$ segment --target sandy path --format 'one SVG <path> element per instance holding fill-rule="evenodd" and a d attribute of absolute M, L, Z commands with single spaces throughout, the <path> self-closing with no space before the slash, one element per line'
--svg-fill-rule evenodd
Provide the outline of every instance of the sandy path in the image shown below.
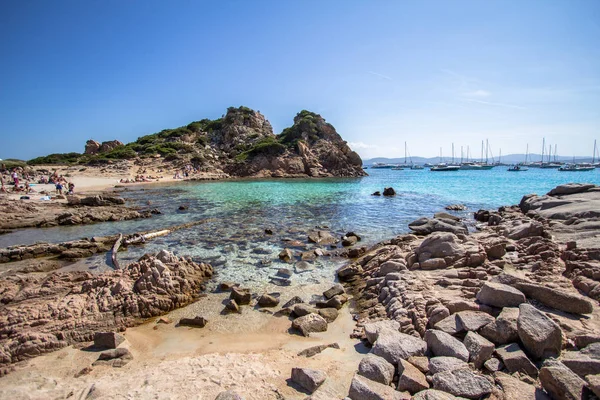
<path fill-rule="evenodd" d="M 324 370 L 329 378 L 315 394 L 317 399 L 340 399 L 347 395 L 350 382 L 362 355 L 358 350 L 363 350 L 359 341 L 348 337 L 355 326 L 347 307 L 343 308 L 337 320 L 329 326 L 328 331 L 307 338 L 287 332 L 291 324 L 287 317 L 277 317 L 246 306 L 241 314 L 220 315 L 225 294 L 210 294 L 198 302 L 168 315 L 174 321 L 189 315 L 206 315 L 210 323 L 203 329 L 178 327 L 174 324 L 157 324 L 153 321 L 126 331 L 127 342 L 122 344 L 131 350 L 135 359 L 121 369 L 97 365 L 90 374 L 75 378 L 75 374 L 95 361 L 99 353 L 75 349 L 71 347 L 33 359 L 27 365 L 0 379 L 0 398 L 27 399 L 89 398 L 98 399 L 214 399 L 219 392 L 230 389 L 237 391 L 246 399 L 304 399 L 307 395 L 287 385 L 292 367 L 301 366 Z M 311 358 L 297 357 L 298 351 L 320 344 L 326 344 L 337 342 L 341 349 L 328 349 Z M 293 294 L 287 293 L 282 299 L 286 301 Z"/>

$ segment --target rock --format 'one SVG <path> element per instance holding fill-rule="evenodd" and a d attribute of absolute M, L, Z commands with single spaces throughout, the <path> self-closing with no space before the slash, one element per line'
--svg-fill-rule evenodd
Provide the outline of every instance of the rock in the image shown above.
<path fill-rule="evenodd" d="M 453 357 L 440 356 L 438 357 L 433 357 L 429 359 L 429 371 L 431 375 L 434 375 L 441 372 L 453 370 L 463 368 L 470 368 L 466 361 Z"/>
<path fill-rule="evenodd" d="M 229 291 L 234 287 L 239 286 L 239 284 L 232 282 L 227 281 L 219 283 L 218 288 L 218 290 L 222 292 Z"/>
<path fill-rule="evenodd" d="M 508 374 L 500 372 L 496 372 L 494 375 L 495 382 L 501 387 L 504 394 L 504 400 L 510 400 L 533 399 L 540 400 L 550 400 L 550 397 L 548 396 L 542 391 L 531 384 L 526 383 Z"/>
<path fill-rule="evenodd" d="M 357 264 L 348 264 L 348 265 L 341 267 L 337 272 L 338 277 L 343 281 L 347 281 L 354 276 L 359 274 L 363 272 L 363 270 L 361 266 Z"/>
<path fill-rule="evenodd" d="M 293 313 L 298 317 L 302 317 L 311 314 L 316 314 L 317 310 L 308 304 L 304 303 L 300 303 L 293 306 Z"/>
<path fill-rule="evenodd" d="M 527 237 L 538 236 L 544 236 L 544 228 L 539 222 L 533 221 L 532 222 L 524 223 L 511 228 L 507 235 L 508 239 L 517 240 L 522 239 Z"/>
<path fill-rule="evenodd" d="M 375 191 L 377 192 L 372 193 L 372 196 L 381 196 L 381 192 L 379 191 Z"/>
<path fill-rule="evenodd" d="M 98 152 L 100 148 L 100 143 L 94 140 L 91 139 L 86 142 L 85 149 L 84 153 L 92 155 L 98 153 Z"/>
<path fill-rule="evenodd" d="M 342 239 L 342 246 L 347 247 L 353 246 L 354 245 L 358 242 L 358 238 L 355 236 L 343 236 Z"/>
<path fill-rule="evenodd" d="M 505 307 L 494 322 L 484 326 L 479 333 L 484 337 L 497 345 L 508 344 L 506 343 L 516 342 L 518 339 L 517 320 L 519 315 L 519 309 L 515 307 Z"/>
<path fill-rule="evenodd" d="M 314 243 L 325 246 L 329 245 L 333 245 L 338 243 L 338 239 L 335 238 L 330 232 L 319 230 L 320 231 L 313 232 L 308 235 L 308 242 Z"/>
<path fill-rule="evenodd" d="M 262 307 L 276 307 L 279 303 L 279 299 L 272 296 L 268 294 L 264 294 L 259 298 L 258 303 L 258 305 Z"/>
<path fill-rule="evenodd" d="M 395 190 L 391 187 L 387 187 L 389 188 L 384 188 L 383 195 L 384 196 L 395 196 L 396 194 Z"/>
<path fill-rule="evenodd" d="M 593 312 L 593 305 L 591 301 L 581 296 L 565 292 L 533 283 L 518 283 L 514 285 L 528 297 L 536 300 L 547 306 L 563 311 L 578 314 L 589 314 Z"/>
<path fill-rule="evenodd" d="M 482 327 L 496 320 L 495 318 L 488 314 L 484 312 L 478 311 L 461 311 L 456 314 L 459 322 L 463 329 L 467 331 L 477 331 Z"/>
<path fill-rule="evenodd" d="M 399 272 L 407 270 L 406 263 L 402 260 L 389 260 L 379 265 L 379 271 L 375 274 L 379 277 L 385 277 L 388 273 Z"/>
<path fill-rule="evenodd" d="M 398 369 L 399 379 L 398 381 L 397 390 L 402 391 L 407 391 L 413 394 L 418 392 L 429 388 L 429 384 L 424 374 L 420 371 L 414 366 L 407 361 L 401 359 L 398 365 Z"/>
<path fill-rule="evenodd" d="M 345 293 L 345 291 L 342 285 L 341 284 L 337 284 L 332 287 L 323 293 L 323 295 L 326 299 L 330 299 L 336 295 L 340 295 Z"/>
<path fill-rule="evenodd" d="M 396 390 L 391 387 L 371 380 L 356 374 L 354 376 L 350 386 L 348 397 L 352 400 L 407 400 L 411 398 L 410 395 L 406 395 Z"/>
<path fill-rule="evenodd" d="M 600 396 L 600 375 L 590 375 L 586 377 L 586 379 L 589 385 L 590 390 L 598 397 Z"/>
<path fill-rule="evenodd" d="M 230 299 L 233 299 L 239 305 L 248 305 L 250 302 L 252 297 L 251 293 L 249 289 L 244 289 L 237 287 L 233 287 L 231 290 Z"/>
<path fill-rule="evenodd" d="M 337 295 L 335 296 L 334 296 L 330 299 L 326 301 L 317 301 L 315 305 L 319 308 L 330 308 L 341 309 L 344 304 L 348 301 L 348 297 L 345 295 Z"/>
<path fill-rule="evenodd" d="M 133 357 L 129 350 L 126 348 L 116 348 L 101 353 L 96 361 L 91 366 L 104 365 L 109 365 L 113 367 L 122 367 L 131 361 Z"/>
<path fill-rule="evenodd" d="M 276 276 L 286 278 L 290 278 L 293 274 L 291 270 L 286 268 L 281 268 L 277 270 Z"/>
<path fill-rule="evenodd" d="M 324 318 L 328 323 L 330 323 L 336 320 L 339 314 L 336 308 L 324 308 L 318 310 L 318 314 Z"/>
<path fill-rule="evenodd" d="M 383 358 L 372 354 L 368 354 L 360 361 L 358 368 L 358 374 L 372 380 L 386 385 L 390 385 L 393 379 L 395 370 L 394 366 Z"/>
<path fill-rule="evenodd" d="M 125 204 L 125 200 L 122 197 L 103 195 L 92 196 L 88 197 L 80 198 L 79 203 L 82 205 L 93 207 L 104 206 L 117 205 L 121 205 Z"/>
<path fill-rule="evenodd" d="M 118 347 L 122 343 L 126 340 L 121 334 L 113 332 L 96 332 L 94 335 L 94 347 L 99 348 L 114 349 Z"/>
<path fill-rule="evenodd" d="M 387 320 L 384 320 L 366 324 L 364 326 L 365 335 L 370 344 L 374 344 L 376 341 L 381 330 L 387 329 L 398 332 L 400 328 L 400 324 L 397 321 L 385 319 Z"/>
<path fill-rule="evenodd" d="M 328 348 L 340 349 L 339 344 L 337 343 L 329 343 L 331 344 L 323 345 L 319 345 L 308 348 L 299 352 L 297 356 L 311 357 L 322 352 L 324 350 Z"/>
<path fill-rule="evenodd" d="M 298 296 L 294 296 L 287 302 L 281 307 L 284 308 L 288 308 L 293 306 L 297 304 L 304 303 L 304 302 L 301 297 Z"/>
<path fill-rule="evenodd" d="M 584 398 L 584 393 L 587 383 L 561 363 L 555 360 L 549 359 L 544 362 L 539 374 L 539 378 L 543 388 L 555 399 L 578 400 Z"/>
<path fill-rule="evenodd" d="M 309 392 L 312 393 L 325 381 L 327 376 L 324 372 L 317 370 L 305 368 L 293 368 L 291 374 L 291 380 Z"/>
<path fill-rule="evenodd" d="M 464 339 L 463 343 L 469 352 L 470 356 L 469 361 L 473 363 L 476 368 L 480 369 L 487 360 L 491 357 L 495 350 L 494 344 L 478 334 L 474 332 L 468 332 Z"/>
<path fill-rule="evenodd" d="M 431 270 L 444 269 L 448 266 L 447 265 L 446 261 L 442 258 L 431 258 L 419 263 L 420 269 L 425 270 Z"/>
<path fill-rule="evenodd" d="M 596 356 L 591 356 L 583 352 L 587 349 L 584 349 L 580 352 L 572 351 L 563 353 L 561 361 L 567 367 L 583 379 L 588 375 L 593 375 L 600 374 L 600 359 Z"/>
<path fill-rule="evenodd" d="M 228 391 L 223 392 L 219 393 L 215 399 L 216 400 L 245 400 L 239 394 L 233 391 L 228 390 Z"/>
<path fill-rule="evenodd" d="M 193 318 L 184 318 L 180 319 L 179 324 L 179 325 L 184 326 L 197 327 L 201 328 L 205 327 L 207 321 L 205 318 L 200 316 L 197 316 Z"/>
<path fill-rule="evenodd" d="M 412 400 L 454 400 L 458 398 L 448 393 L 439 390 L 433 389 L 428 389 L 415 394 L 412 398 Z"/>
<path fill-rule="evenodd" d="M 433 385 L 435 389 L 450 393 L 453 395 L 473 399 L 477 399 L 492 392 L 493 386 L 486 378 L 476 374 L 468 369 L 459 369 L 438 373 L 433 376 Z"/>
<path fill-rule="evenodd" d="M 537 377 L 538 373 L 538 369 L 529 359 L 521 349 L 517 343 L 513 343 L 496 348 L 496 353 L 500 358 L 507 369 L 511 373 L 515 373 L 517 372 L 526 374 L 533 377 Z"/>
<path fill-rule="evenodd" d="M 438 219 L 436 218 L 432 219 L 423 217 L 409 223 L 408 226 L 413 232 L 419 235 L 427 235 L 436 232 L 450 232 L 456 234 L 467 234 L 468 232 L 467 228 L 462 222 L 451 219 Z"/>
<path fill-rule="evenodd" d="M 477 300 L 482 303 L 488 305 L 501 308 L 506 307 L 516 307 L 523 303 L 525 303 L 526 299 L 524 294 L 511 286 L 499 283 L 489 282 L 485 282 L 476 296 Z"/>
<path fill-rule="evenodd" d="M 159 324 L 168 324 L 172 323 L 171 319 L 167 317 L 161 317 L 157 319 L 156 323 Z"/>
<path fill-rule="evenodd" d="M 544 359 L 550 357 L 557 357 L 560 355 L 562 346 L 562 330 L 555 322 L 543 313 L 532 306 L 528 304 L 521 304 L 519 307 L 520 312 L 517 322 L 518 334 L 526 350 L 534 357 L 538 359 Z"/>
<path fill-rule="evenodd" d="M 409 362 L 425 374 L 429 372 L 429 358 L 425 356 L 410 356 L 407 361 Z"/>
<path fill-rule="evenodd" d="M 449 205 L 445 207 L 446 210 L 455 211 L 463 211 L 467 209 L 466 205 L 462 204 L 452 204 L 454 205 Z"/>
<path fill-rule="evenodd" d="M 546 194 L 549 196 L 570 195 L 573 194 L 582 193 L 587 191 L 597 186 L 593 184 L 569 183 L 567 184 L 559 185 Z"/>
<path fill-rule="evenodd" d="M 239 312 L 240 310 L 239 306 L 236 301 L 232 299 L 228 299 L 225 303 L 225 309 L 231 312 Z"/>
<path fill-rule="evenodd" d="M 301 274 L 307 272 L 313 271 L 315 269 L 314 265 L 305 261 L 300 261 L 295 263 L 294 268 L 294 272 L 297 274 Z"/>
<path fill-rule="evenodd" d="M 451 335 L 455 335 L 456 334 L 465 331 L 456 313 L 443 319 L 435 324 L 434 327 L 435 329 L 440 330 L 447 333 Z"/>
<path fill-rule="evenodd" d="M 279 254 L 279 259 L 285 262 L 291 262 L 294 258 L 293 252 L 290 249 L 286 248 L 287 249 L 283 249 Z"/>
<path fill-rule="evenodd" d="M 413 336 L 387 329 L 379 330 L 379 333 L 377 339 L 371 351 L 374 354 L 382 357 L 392 364 L 398 364 L 402 360 L 406 360 L 412 356 L 419 356 L 424 355 L 427 349 L 427 344 L 422 340 Z"/>
<path fill-rule="evenodd" d="M 491 372 L 494 372 L 502 370 L 504 368 L 504 364 L 498 359 L 493 357 L 486 361 L 484 364 L 485 369 Z"/>
<path fill-rule="evenodd" d="M 317 314 L 312 313 L 295 319 L 292 323 L 292 327 L 300 331 L 303 336 L 308 336 L 314 332 L 325 332 L 327 329 L 327 322 L 324 318 Z"/>
<path fill-rule="evenodd" d="M 469 353 L 464 344 L 452 336 L 444 332 L 437 330 L 430 330 L 425 331 L 425 339 L 427 346 L 435 356 L 444 356 L 455 357 L 467 362 L 469 359 Z"/>

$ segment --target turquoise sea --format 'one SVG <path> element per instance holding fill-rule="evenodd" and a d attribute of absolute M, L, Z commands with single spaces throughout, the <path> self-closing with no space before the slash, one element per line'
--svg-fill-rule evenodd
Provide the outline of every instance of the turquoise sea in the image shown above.
<path fill-rule="evenodd" d="M 125 260 L 134 260 L 145 252 L 166 248 L 180 254 L 187 254 L 213 263 L 221 273 L 233 279 L 263 280 L 285 264 L 279 263 L 277 255 L 286 245 L 286 240 L 298 240 L 306 244 L 306 232 L 317 227 L 326 228 L 339 236 L 351 230 L 362 236 L 364 244 L 372 244 L 408 231 L 407 223 L 421 216 L 430 216 L 450 204 L 463 203 L 469 208 L 461 214 L 470 218 L 470 213 L 481 208 L 496 208 L 503 205 L 517 204 L 523 195 L 530 193 L 544 194 L 557 185 L 570 182 L 586 182 L 600 184 L 600 170 L 585 172 L 562 172 L 557 170 L 535 169 L 519 172 L 508 172 L 505 166 L 486 171 L 432 172 L 428 170 L 412 170 L 368 169 L 369 177 L 350 179 L 324 179 L 246 180 L 214 182 L 189 182 L 127 190 L 122 194 L 131 204 L 146 208 L 157 208 L 163 213 L 146 220 L 104 223 L 82 226 L 30 229 L 0 236 L 0 247 L 41 241 L 58 242 L 86 237 L 160 229 L 166 227 L 192 221 L 207 220 L 202 224 L 152 241 L 145 246 L 133 247 L 121 256 Z M 391 186 L 398 192 L 396 197 L 377 197 L 370 194 Z M 331 272 L 326 258 L 315 262 L 315 268 L 325 274 Z M 274 235 L 265 235 L 264 228 L 272 228 Z M 89 265 L 103 263 L 104 259 L 100 257 Z M 188 210 L 178 211 L 179 205 L 186 205 Z"/>

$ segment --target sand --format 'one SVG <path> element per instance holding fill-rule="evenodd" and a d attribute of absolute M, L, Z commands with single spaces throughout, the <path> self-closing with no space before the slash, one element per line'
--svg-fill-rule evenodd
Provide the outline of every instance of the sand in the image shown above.
<path fill-rule="evenodd" d="M 316 394 L 318 399 L 342 398 L 346 396 L 353 375 L 365 350 L 359 340 L 348 338 L 355 325 L 347 307 L 343 307 L 337 320 L 330 324 L 327 332 L 315 334 L 307 338 L 288 332 L 292 322 L 286 317 L 277 317 L 246 306 L 240 314 L 219 315 L 223 301 L 228 295 L 223 293 L 213 293 L 191 305 L 172 312 L 167 316 L 177 322 L 181 316 L 201 314 L 207 316 L 210 323 L 204 328 L 177 327 L 175 323 L 158 325 L 154 319 L 143 325 L 128 329 L 124 335 L 128 340 L 121 346 L 129 347 L 135 359 L 121 369 L 97 365 L 89 374 L 76 378 L 76 374 L 97 359 L 98 353 L 69 347 L 31 360 L 27 365 L 0 379 L 0 398 L 29 399 L 87 398 L 92 399 L 213 399 L 223 390 L 234 390 L 247 399 L 305 399 L 307 394 L 288 382 L 293 367 L 307 367 L 325 371 L 328 378 Z M 311 358 L 297 356 L 298 351 L 320 344 L 327 344 L 337 342 L 341 349 L 329 348 Z"/>

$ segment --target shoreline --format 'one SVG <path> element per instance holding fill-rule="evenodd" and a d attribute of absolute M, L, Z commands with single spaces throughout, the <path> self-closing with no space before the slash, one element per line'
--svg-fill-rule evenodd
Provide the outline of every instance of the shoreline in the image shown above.
<path fill-rule="evenodd" d="M 220 314 L 229 293 L 209 293 L 190 305 L 168 312 L 167 316 L 174 323 L 162 325 L 154 318 L 125 331 L 126 342 L 123 346 L 132 352 L 134 359 L 120 370 L 107 366 L 96 366 L 84 375 L 74 377 L 97 357 L 97 353 L 83 352 L 72 346 L 36 358 L 0 379 L 0 391 L 15 398 L 31 398 L 27 393 L 40 391 L 56 399 L 70 392 L 88 395 L 95 390 L 99 398 L 119 396 L 124 391 L 136 398 L 147 398 L 157 393 L 168 394 L 172 398 L 184 398 L 188 393 L 179 385 L 189 376 L 205 373 L 207 379 L 193 384 L 196 393 L 213 398 L 221 391 L 231 389 L 239 392 L 247 399 L 303 399 L 307 395 L 287 381 L 291 367 L 302 366 L 324 371 L 329 376 L 314 398 L 341 398 L 351 393 L 358 379 L 354 374 L 366 353 L 375 348 L 367 333 L 367 327 L 375 321 L 397 322 L 401 333 L 422 339 L 430 329 L 445 331 L 450 328 L 437 324 L 456 313 L 475 312 L 487 321 L 499 317 L 499 310 L 474 300 L 486 282 L 499 282 L 524 290 L 535 306 L 551 316 L 566 339 L 560 345 L 563 354 L 577 354 L 590 340 L 600 342 L 600 313 L 594 288 L 600 284 L 587 277 L 585 257 L 596 257 L 583 245 L 600 232 L 585 225 L 586 217 L 581 217 L 581 199 L 589 197 L 593 208 L 600 189 L 565 185 L 553 196 L 525 196 L 521 206 L 502 207 L 498 210 L 475 215 L 480 223 L 478 232 L 466 234 L 461 222 L 440 214 L 427 222 L 434 230 L 419 237 L 409 234 L 381 242 L 358 257 L 349 260 L 337 273 L 352 295 L 351 306 L 341 307 L 338 317 L 324 333 L 311 334 L 312 339 L 290 334 L 290 319 L 254 306 L 243 306 L 241 314 Z M 313 295 L 331 286 L 330 281 L 322 284 L 273 289 L 282 292 L 282 303 L 298 292 L 313 305 L 319 300 Z M 418 250 L 434 237 L 452 244 L 455 253 L 421 259 Z M 576 319 L 554 309 L 564 303 L 580 304 L 583 293 L 589 293 L 583 305 L 592 304 L 594 310 L 584 312 L 586 318 Z M 468 379 L 487 376 L 506 392 L 504 373 L 470 366 Z M 341 349 L 328 349 L 310 359 L 298 356 L 297 352 L 316 344 L 327 344 L 332 341 L 339 342 Z M 209 322 L 204 329 L 175 327 L 174 322 L 181 317 L 207 316 Z M 525 390 L 551 390 L 536 376 L 520 379 L 518 375 L 508 376 Z M 532 284 L 539 291 L 557 296 L 572 296 L 570 301 L 554 302 L 531 291 Z M 541 215 L 551 202 L 559 202 L 553 209 L 561 217 Z M 546 368 L 545 364 L 531 356 L 531 348 L 525 347 L 537 371 Z M 571 241 L 581 241 L 579 247 L 552 237 L 554 231 Z M 564 224 L 566 214 L 585 222 Z M 46 371 L 50 365 L 60 365 L 49 379 Z M 572 199 L 571 204 L 563 204 L 565 196 Z M 176 377 L 169 372 L 179 366 Z M 464 334 L 454 332 L 461 342 Z"/>

